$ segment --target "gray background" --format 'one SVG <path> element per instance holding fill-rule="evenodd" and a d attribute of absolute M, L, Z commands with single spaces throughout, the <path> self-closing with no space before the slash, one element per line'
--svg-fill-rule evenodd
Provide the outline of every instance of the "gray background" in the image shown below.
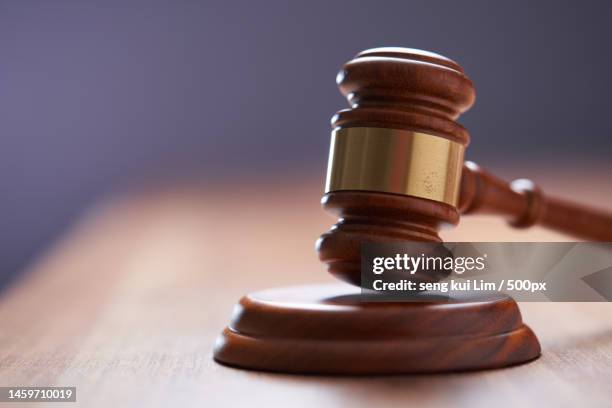
<path fill-rule="evenodd" d="M 266 180 L 275 174 L 323 176 L 329 140 L 329 117 L 345 105 L 334 84 L 337 69 L 360 50 L 377 46 L 409 46 L 439 52 L 460 62 L 477 86 L 478 103 L 462 120 L 474 137 L 468 156 L 490 167 L 512 157 L 513 163 L 541 160 L 571 166 L 590 161 L 606 161 L 612 149 L 610 116 L 612 9 L 611 2 L 511 1 L 401 1 L 394 2 L 318 1 L 291 2 L 287 1 L 172 1 L 162 2 L 16 1 L 0 3 L 0 282 L 7 282 L 80 213 L 103 196 L 136 186 L 190 177 L 205 183 L 226 183 L 245 175 Z"/>

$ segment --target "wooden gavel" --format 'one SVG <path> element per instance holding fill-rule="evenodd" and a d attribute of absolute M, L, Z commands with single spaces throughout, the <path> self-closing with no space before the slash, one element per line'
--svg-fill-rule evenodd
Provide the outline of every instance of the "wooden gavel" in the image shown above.
<path fill-rule="evenodd" d="M 474 104 L 475 91 L 471 81 L 457 63 L 440 55 L 419 50 L 403 48 L 379 48 L 363 51 L 346 64 L 337 76 L 338 86 L 351 105 L 350 109 L 339 111 L 332 119 L 333 129 L 326 188 L 322 201 L 324 208 L 338 215 L 340 219 L 317 243 L 320 258 L 334 276 L 354 284 L 360 284 L 360 248 L 362 242 L 441 241 L 438 232 L 444 224 L 458 224 L 460 214 L 485 213 L 505 216 L 512 226 L 523 228 L 540 225 L 587 240 L 612 241 L 612 213 L 545 196 L 533 182 L 523 179 L 508 183 L 488 173 L 472 162 L 464 162 L 464 151 L 469 142 L 469 133 L 455 120 Z"/>
<path fill-rule="evenodd" d="M 333 275 L 357 286 L 361 280 L 361 248 L 363 243 L 441 242 L 438 232 L 444 224 L 457 224 L 461 213 L 491 213 L 506 216 L 517 228 L 538 224 L 590 239 L 612 240 L 612 215 L 545 197 L 532 182 L 521 180 L 508 184 L 485 172 L 472 163 L 464 163 L 464 151 L 469 141 L 468 132 L 456 122 L 457 117 L 474 103 L 475 93 L 472 84 L 458 64 L 439 55 L 411 49 L 383 48 L 362 52 L 344 66 L 337 79 L 340 89 L 352 106 L 334 115 L 326 188 L 322 201 L 324 208 L 337 214 L 340 220 L 318 240 L 319 256 Z M 236 307 L 231 322 L 216 340 L 214 358 L 221 363 L 239 367 L 292 373 L 325 374 L 405 374 L 450 372 L 501 367 L 532 361 L 540 355 L 541 347 L 534 332 L 523 322 L 517 303 L 508 295 L 496 292 L 462 291 L 438 297 L 420 291 L 410 302 L 368 302 L 357 289 L 344 285 L 308 285 L 271 289 L 244 296 Z M 432 282 L 446 275 L 417 271 L 409 280 Z"/>

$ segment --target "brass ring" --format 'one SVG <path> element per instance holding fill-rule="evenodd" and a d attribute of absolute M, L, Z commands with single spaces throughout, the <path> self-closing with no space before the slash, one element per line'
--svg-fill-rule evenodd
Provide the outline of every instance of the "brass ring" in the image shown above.
<path fill-rule="evenodd" d="M 441 137 L 423 133 L 397 129 L 362 127 L 339 128 L 333 131 L 331 143 L 325 192 L 344 190 L 359 190 L 383 192 L 413 196 L 442 202 L 457 208 L 465 147 L 460 143 Z"/>

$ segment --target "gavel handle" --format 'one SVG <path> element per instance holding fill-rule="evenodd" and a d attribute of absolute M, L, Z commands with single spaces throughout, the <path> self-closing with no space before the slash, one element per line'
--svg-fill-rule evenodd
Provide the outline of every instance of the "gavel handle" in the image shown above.
<path fill-rule="evenodd" d="M 546 197 L 536 185 L 529 180 L 521 179 L 508 183 L 494 176 L 481 168 L 473 162 L 466 162 L 463 169 L 461 185 L 459 210 L 464 214 L 476 213 L 501 215 L 507 217 L 511 225 L 518 228 L 525 228 L 535 225 L 539 225 L 586 240 L 595 241 L 612 241 L 612 212 L 600 210 L 554 198 Z"/>

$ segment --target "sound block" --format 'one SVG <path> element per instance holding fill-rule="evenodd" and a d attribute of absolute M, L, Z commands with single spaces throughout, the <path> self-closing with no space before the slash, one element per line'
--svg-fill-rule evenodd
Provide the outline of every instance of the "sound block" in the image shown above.
<path fill-rule="evenodd" d="M 499 293 L 454 295 L 448 302 L 360 302 L 359 288 L 334 284 L 291 287 L 266 290 L 244 296 L 236 306 L 230 324 L 217 339 L 214 351 L 215 360 L 223 364 L 250 369 L 288 373 L 317 374 L 342 374 L 353 375 L 434 373 L 502 367 L 527 362 L 540 356 L 540 345 L 532 330 L 523 323 L 517 303 L 509 296 Z M 432 294 L 423 294 L 423 299 L 431 299 Z"/>

